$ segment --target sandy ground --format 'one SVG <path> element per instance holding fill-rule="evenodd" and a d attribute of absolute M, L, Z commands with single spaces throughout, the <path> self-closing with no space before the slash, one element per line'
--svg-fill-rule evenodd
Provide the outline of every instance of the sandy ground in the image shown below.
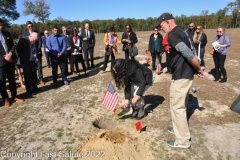
<path fill-rule="evenodd" d="M 95 49 L 96 61 L 96 68 L 88 71 L 89 77 L 84 77 L 70 76 L 73 80 L 69 86 L 62 86 L 56 89 L 52 88 L 51 69 L 43 67 L 44 78 L 46 85 L 40 87 L 44 91 L 37 94 L 35 98 L 27 99 L 21 103 L 14 103 L 10 108 L 0 107 L 0 159 L 90 159 L 121 160 L 184 159 L 228 159 L 235 160 L 240 159 L 240 141 L 239 137 L 240 127 L 240 114 L 230 111 L 230 107 L 232 103 L 240 93 L 239 68 L 240 57 L 238 52 L 240 46 L 238 42 L 240 38 L 240 29 L 235 29 L 227 30 L 232 42 L 232 46 L 228 50 L 228 54 L 225 65 L 228 73 L 228 82 L 222 84 L 217 82 L 213 82 L 214 68 L 212 57 L 209 53 L 212 40 L 217 30 L 211 30 L 205 30 L 208 37 L 209 42 L 206 47 L 205 60 L 207 69 L 211 74 L 207 77 L 202 79 L 195 77 L 193 84 L 197 89 L 196 93 L 190 92 L 190 96 L 188 108 L 189 124 L 192 145 L 190 149 L 173 149 L 167 146 L 166 141 L 170 139 L 174 139 L 174 135 L 170 134 L 166 129 L 171 123 L 171 117 L 169 109 L 169 88 L 171 75 L 163 73 L 157 76 L 154 71 L 155 79 L 153 86 L 146 92 L 145 96 L 147 116 L 141 120 L 145 130 L 141 132 L 135 130 L 134 125 L 137 121 L 129 118 L 129 112 L 124 116 L 120 116 L 114 117 L 112 112 L 102 105 L 101 101 L 109 83 L 112 79 L 110 73 L 99 74 L 103 63 L 103 34 L 97 34 L 97 43 Z M 139 53 L 137 59 L 143 63 L 146 56 L 145 52 L 151 32 L 137 32 Z M 93 126 L 93 122 L 98 118 L 107 120 L 106 121 L 104 130 Z M 123 102 L 123 90 L 116 90 L 120 100 L 120 106 Z M 24 88 L 18 88 L 19 97 L 24 97 Z M 117 58 L 124 57 L 123 51 Z M 42 64 L 46 64 L 44 56 Z M 163 62 L 165 62 L 165 55 L 163 55 Z M 109 63 L 107 71 L 111 65 Z M 1 101 L 0 106 L 4 103 Z"/>

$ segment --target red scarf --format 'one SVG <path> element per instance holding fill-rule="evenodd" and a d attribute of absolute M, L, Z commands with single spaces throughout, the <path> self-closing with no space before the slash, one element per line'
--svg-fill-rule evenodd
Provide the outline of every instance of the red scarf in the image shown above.
<path fill-rule="evenodd" d="M 78 36 L 73 36 L 74 42 L 76 45 L 78 42 Z"/>

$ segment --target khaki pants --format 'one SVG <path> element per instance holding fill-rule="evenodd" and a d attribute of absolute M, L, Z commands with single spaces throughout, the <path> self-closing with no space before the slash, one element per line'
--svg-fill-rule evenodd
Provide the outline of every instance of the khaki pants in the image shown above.
<path fill-rule="evenodd" d="M 173 126 L 173 128 L 176 138 L 176 142 L 181 145 L 188 146 L 190 145 L 190 140 L 189 142 L 190 136 L 190 132 L 188 126 L 187 118 L 187 114 L 186 109 L 187 111 L 187 106 L 189 94 L 189 90 L 192 84 L 192 80 L 188 79 L 181 79 L 177 80 L 172 80 L 170 88 L 170 108 Z"/>

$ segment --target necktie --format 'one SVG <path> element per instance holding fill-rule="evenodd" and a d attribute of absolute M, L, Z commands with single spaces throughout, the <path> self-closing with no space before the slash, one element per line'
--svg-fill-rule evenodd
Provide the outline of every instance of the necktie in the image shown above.
<path fill-rule="evenodd" d="M 88 39 L 88 29 L 87 31 L 87 35 L 86 33 Z"/>
<path fill-rule="evenodd" d="M 6 54 L 8 53 L 8 49 L 6 44 L 5 41 L 4 37 L 3 36 L 1 31 L 0 34 L 0 40 L 2 44 Z"/>
<path fill-rule="evenodd" d="M 31 44 L 31 58 L 29 58 L 35 60 L 36 63 L 38 61 L 37 56 L 35 45 L 32 41 Z"/>

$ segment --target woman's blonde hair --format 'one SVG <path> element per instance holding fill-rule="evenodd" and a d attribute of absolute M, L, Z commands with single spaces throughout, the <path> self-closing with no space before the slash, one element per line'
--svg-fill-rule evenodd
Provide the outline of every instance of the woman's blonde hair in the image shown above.
<path fill-rule="evenodd" d="M 203 33 L 204 33 L 202 26 L 197 26 L 193 37 L 193 41 L 194 43 L 199 40 L 201 39 L 199 38 L 201 38 Z M 198 34 L 196 31 L 198 27 L 200 30 L 200 31 Z"/>

